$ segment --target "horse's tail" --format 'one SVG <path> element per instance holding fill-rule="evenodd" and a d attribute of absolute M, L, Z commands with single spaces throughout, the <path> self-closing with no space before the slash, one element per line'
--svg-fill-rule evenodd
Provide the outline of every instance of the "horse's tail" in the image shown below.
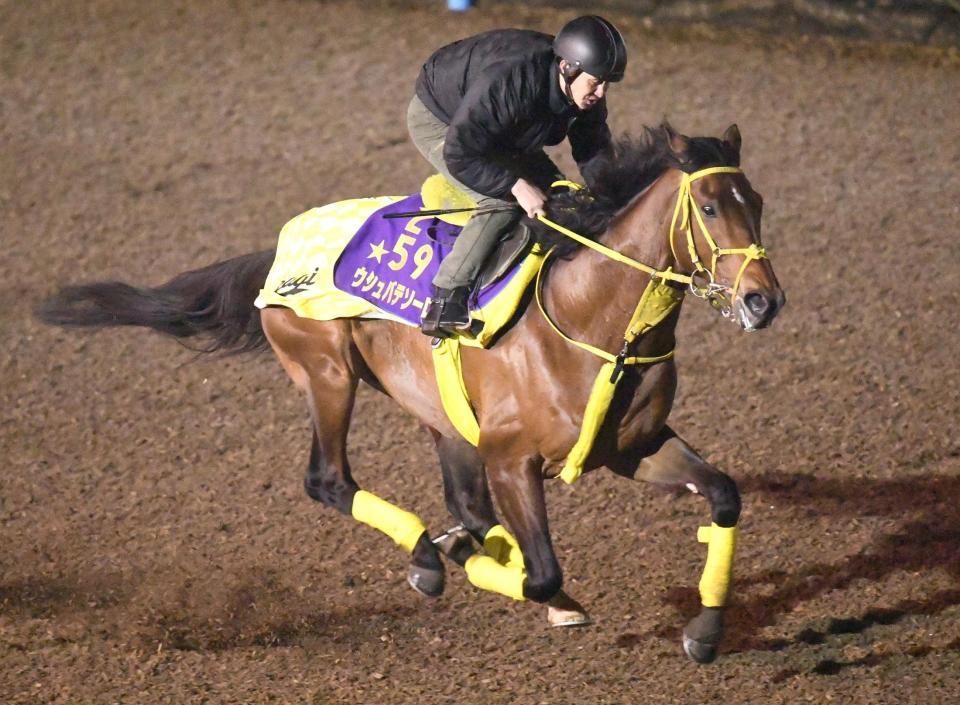
<path fill-rule="evenodd" d="M 268 345 L 254 301 L 271 267 L 275 249 L 244 255 L 199 269 L 185 272 L 156 288 L 143 288 L 116 281 L 64 287 L 36 308 L 35 315 L 44 322 L 56 325 L 85 327 L 144 326 L 180 338 L 200 335 L 212 340 L 198 352 L 240 353 L 265 349 Z"/>

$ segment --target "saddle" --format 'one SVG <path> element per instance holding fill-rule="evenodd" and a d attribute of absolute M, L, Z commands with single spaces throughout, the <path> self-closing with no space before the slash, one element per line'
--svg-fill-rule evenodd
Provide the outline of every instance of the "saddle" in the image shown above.
<path fill-rule="evenodd" d="M 501 237 L 495 249 L 487 259 L 475 284 L 473 291 L 474 295 L 495 283 L 507 273 L 530 251 L 533 240 L 529 226 L 518 220 L 515 226 Z M 436 174 L 426 179 L 420 191 L 425 210 L 451 210 L 476 208 L 476 203 L 465 194 L 456 188 L 442 174 Z M 465 225 L 472 214 L 469 210 L 455 213 L 440 214 L 436 217 L 445 222 L 461 227 Z"/>

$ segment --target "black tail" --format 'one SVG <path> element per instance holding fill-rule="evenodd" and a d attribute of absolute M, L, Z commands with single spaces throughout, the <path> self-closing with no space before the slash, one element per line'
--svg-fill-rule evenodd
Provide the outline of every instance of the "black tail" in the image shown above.
<path fill-rule="evenodd" d="M 238 257 L 200 269 L 183 273 L 157 288 L 141 288 L 115 281 L 65 287 L 35 309 L 35 315 L 44 322 L 64 326 L 100 327 L 132 325 L 148 327 L 179 338 L 203 335 L 213 340 L 199 352 L 239 353 L 264 349 L 268 346 L 260 321 L 259 311 L 253 303 L 266 278 L 274 258 L 275 249 Z"/>

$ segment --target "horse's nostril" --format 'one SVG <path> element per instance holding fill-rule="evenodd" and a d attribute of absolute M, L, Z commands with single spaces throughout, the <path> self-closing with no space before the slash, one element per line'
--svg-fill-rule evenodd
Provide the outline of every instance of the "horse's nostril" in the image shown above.
<path fill-rule="evenodd" d="M 760 316 L 766 313 L 770 307 L 771 303 L 765 296 L 759 293 L 751 293 L 746 295 L 744 301 L 749 310 L 754 314 Z"/>

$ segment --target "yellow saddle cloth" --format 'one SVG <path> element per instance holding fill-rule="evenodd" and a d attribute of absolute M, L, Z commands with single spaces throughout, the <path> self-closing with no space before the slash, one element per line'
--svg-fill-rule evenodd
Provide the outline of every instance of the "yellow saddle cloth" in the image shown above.
<path fill-rule="evenodd" d="M 334 265 L 354 235 L 373 213 L 406 197 L 389 196 L 346 200 L 309 210 L 290 220 L 280 231 L 275 260 L 255 302 L 256 307 L 281 306 L 291 309 L 299 316 L 316 320 L 330 320 L 340 318 L 378 318 L 409 324 L 398 316 L 380 308 L 376 304 L 337 288 L 334 283 Z M 499 294 L 480 309 L 472 312 L 473 319 L 483 321 L 484 326 L 474 339 L 462 341 L 468 345 L 486 347 L 495 337 L 498 331 L 513 317 L 526 289 L 535 277 L 544 253 L 536 247 L 520 265 L 518 270 Z M 425 210 L 472 207 L 473 203 L 438 174 L 426 180 L 421 193 Z M 469 212 L 440 216 L 444 221 L 462 226 L 470 216 Z M 418 216 L 411 219 L 408 229 L 416 222 L 433 216 Z"/>

